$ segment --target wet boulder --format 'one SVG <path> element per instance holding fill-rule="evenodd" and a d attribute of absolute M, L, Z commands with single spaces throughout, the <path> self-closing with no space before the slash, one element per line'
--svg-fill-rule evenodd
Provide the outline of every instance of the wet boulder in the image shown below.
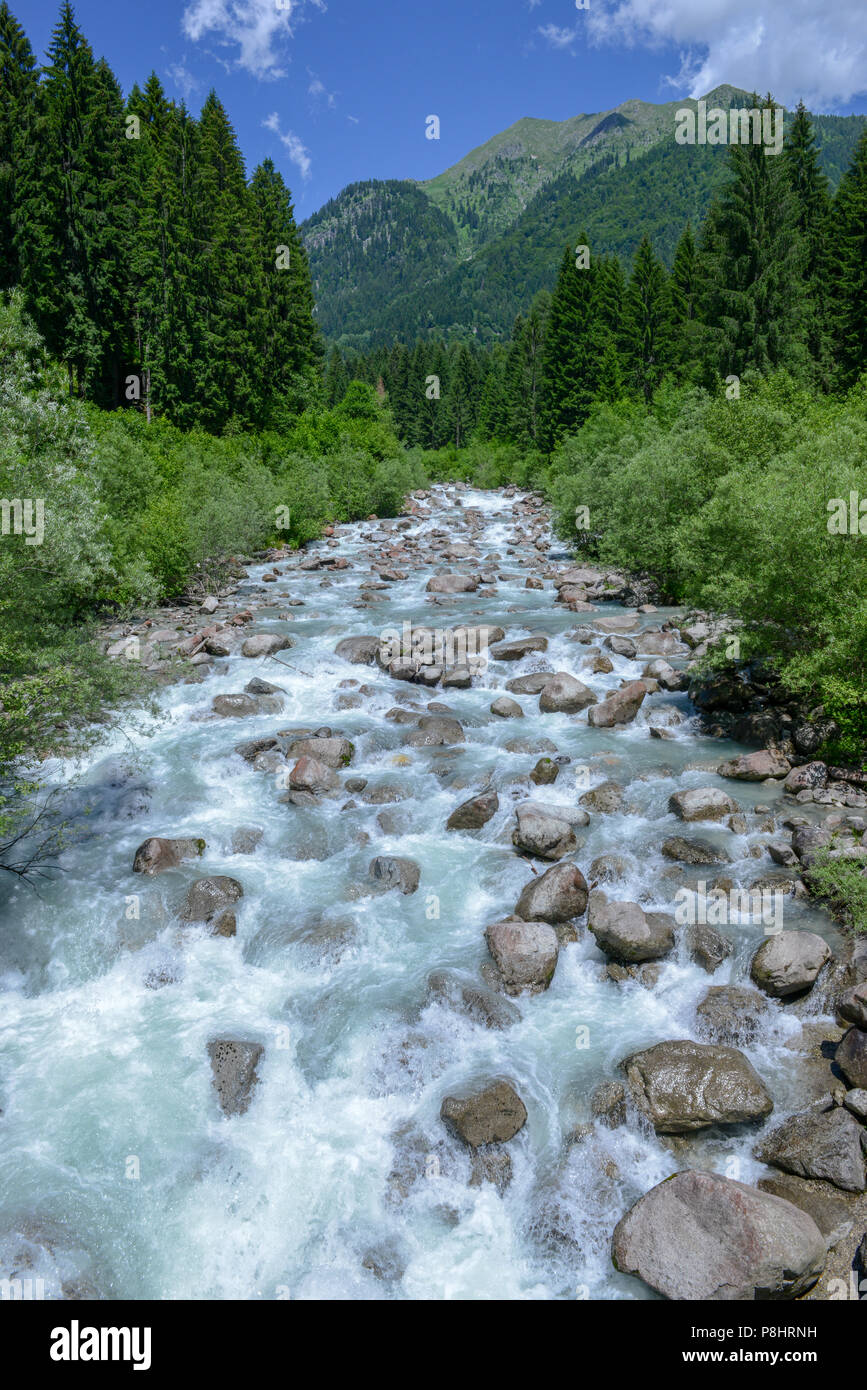
<path fill-rule="evenodd" d="M 867 1031 L 854 1027 L 847 1032 L 837 1048 L 835 1056 L 836 1063 L 851 1087 L 858 1089 L 867 1089 Z"/>
<path fill-rule="evenodd" d="M 540 713 L 576 713 L 596 703 L 597 698 L 589 688 L 570 674 L 562 672 L 552 676 L 541 691 L 539 701 Z"/>
<path fill-rule="evenodd" d="M 772 750 L 760 750 L 755 752 L 738 756 L 723 763 L 717 769 L 718 775 L 725 778 L 747 781 L 762 781 L 768 779 L 784 779 L 791 769 L 791 765 L 783 755 Z"/>
<path fill-rule="evenodd" d="M 851 1113 L 843 1108 L 834 1108 L 827 1111 L 814 1110 L 792 1116 L 764 1137 L 755 1150 L 755 1156 L 764 1162 L 800 1177 L 826 1181 L 845 1191 L 860 1192 L 865 1191 L 865 1158 L 862 1143 L 863 1129 Z"/>
<path fill-rule="evenodd" d="M 514 909 L 516 916 L 527 921 L 538 921 L 552 923 L 564 923 L 582 916 L 587 907 L 588 891 L 586 880 L 578 867 L 572 863 L 562 862 L 556 864 L 540 876 L 532 878 L 524 887 Z"/>
<path fill-rule="evenodd" d="M 837 1003 L 837 1012 L 842 1019 L 862 1030 L 867 1030 L 867 982 L 860 982 L 841 994 Z"/>
<path fill-rule="evenodd" d="M 228 718 L 249 717 L 259 713 L 259 701 L 254 697 L 245 693 L 235 693 L 216 696 L 212 702 L 213 712 L 219 716 Z"/>
<path fill-rule="evenodd" d="M 318 795 L 338 790 L 340 782 L 334 771 L 324 763 L 314 758 L 305 756 L 300 758 L 290 770 L 288 779 L 290 791 Z"/>
<path fill-rule="evenodd" d="M 713 1125 L 731 1126 L 763 1120 L 773 1111 L 773 1102 L 763 1082 L 746 1057 L 736 1048 L 687 1040 L 663 1042 L 627 1057 L 622 1063 L 634 1101 L 659 1134 L 687 1134 Z"/>
<path fill-rule="evenodd" d="M 313 737 L 294 741 L 289 748 L 290 756 L 297 758 L 304 757 L 312 758 L 334 770 L 348 766 L 351 762 L 355 751 L 354 745 L 347 739 L 340 737 Z"/>
<path fill-rule="evenodd" d="M 661 848 L 662 855 L 668 859 L 691 865 L 711 865 L 731 862 L 726 851 L 702 840 L 674 836 L 666 839 Z"/>
<path fill-rule="evenodd" d="M 811 1216 L 786 1200 L 713 1173 L 686 1171 L 675 1174 L 646 1193 L 617 1224 L 612 1243 L 612 1260 L 618 1272 L 636 1275 L 666 1299 L 688 1301 L 776 1300 L 797 1298 L 815 1285 L 825 1266 L 826 1242 Z"/>
<path fill-rule="evenodd" d="M 542 859 L 559 860 L 579 846 L 570 822 L 532 803 L 526 802 L 516 808 L 517 826 L 512 835 L 512 843 L 520 851 Z"/>
<path fill-rule="evenodd" d="M 373 635 L 363 635 L 342 639 L 335 648 L 335 654 L 342 659 L 352 664 L 375 664 L 380 644 L 380 638 Z"/>
<path fill-rule="evenodd" d="M 741 807 L 724 791 L 710 787 L 687 789 L 673 794 L 668 800 L 668 810 L 680 819 L 687 822 L 702 820 L 720 820 L 731 814 L 737 814 Z"/>
<path fill-rule="evenodd" d="M 516 639 L 494 644 L 489 648 L 489 654 L 492 659 L 499 661 L 517 661 L 532 652 L 543 652 L 547 650 L 548 638 L 542 635 L 532 635 L 527 637 Z"/>
<path fill-rule="evenodd" d="M 475 592 L 479 586 L 479 581 L 476 576 L 447 573 L 432 575 L 425 585 L 427 592 L 452 595 Z"/>
<path fill-rule="evenodd" d="M 155 875 L 179 866 L 183 861 L 199 857 L 203 854 L 206 847 L 205 839 L 198 838 L 173 838 L 151 837 L 143 842 L 136 851 L 133 866 L 133 872 Z"/>
<path fill-rule="evenodd" d="M 598 786 L 584 793 L 579 799 L 579 804 L 584 807 L 597 812 L 612 814 L 621 810 L 624 796 L 624 790 L 622 786 L 613 780 L 606 780 Z"/>
<path fill-rule="evenodd" d="M 417 728 L 407 735 L 404 741 L 406 746 L 415 747 L 430 747 L 451 746 L 465 742 L 465 735 L 462 727 L 457 719 L 436 715 L 419 717 Z"/>
<path fill-rule="evenodd" d="M 293 646 L 293 640 L 284 635 L 265 633 L 259 633 L 248 637 L 242 644 L 240 653 L 244 657 L 253 659 L 269 656 Z"/>
<path fill-rule="evenodd" d="M 496 813 L 499 808 L 499 798 L 495 789 L 490 789 L 460 804 L 450 815 L 446 824 L 447 830 L 474 830 L 483 827 Z"/>
<path fill-rule="evenodd" d="M 592 727 L 608 728 L 629 723 L 634 720 L 647 694 L 647 688 L 643 681 L 632 681 L 601 702 L 588 710 L 588 722 Z"/>
<path fill-rule="evenodd" d="M 254 1088 L 258 1083 L 258 1067 L 265 1049 L 260 1043 L 223 1038 L 211 1041 L 207 1048 L 213 1075 L 213 1082 L 221 1109 L 228 1116 L 244 1114 L 251 1103 Z"/>
<path fill-rule="evenodd" d="M 486 929 L 485 936 L 489 951 L 502 977 L 505 992 L 511 995 L 540 993 L 548 988 L 556 970 L 559 948 L 556 932 L 550 924 L 540 921 L 531 922 L 507 920 L 493 924 Z"/>
<path fill-rule="evenodd" d="M 608 901 L 603 894 L 598 892 L 591 895 L 589 902 L 588 926 L 599 948 L 609 959 L 622 964 L 632 964 L 661 959 L 670 954 L 674 948 L 675 940 L 674 921 L 663 913 L 646 913 L 637 903 L 625 901 Z"/>
<path fill-rule="evenodd" d="M 753 956 L 750 973 L 753 981 L 766 994 L 777 999 L 802 992 L 812 987 L 821 969 L 832 956 L 827 943 L 815 933 L 804 931 L 784 931 L 767 938 Z"/>
<path fill-rule="evenodd" d="M 411 895 L 417 891 L 420 880 L 420 866 L 412 859 L 382 855 L 373 859 L 369 866 L 369 875 L 378 886 L 385 890 L 398 889 L 404 895 Z"/>
<path fill-rule="evenodd" d="M 768 1005 L 764 996 L 756 990 L 741 986 L 729 985 L 711 987 L 697 1006 L 696 1012 L 699 1034 L 709 1041 L 735 1047 L 740 1047 L 754 1043 L 768 1011 Z"/>
<path fill-rule="evenodd" d="M 213 876 L 196 880 L 189 889 L 179 914 L 180 920 L 189 923 L 207 923 L 212 935 L 228 937 L 236 934 L 236 919 L 231 907 L 243 897 L 243 887 L 236 879 L 226 876 Z"/>
<path fill-rule="evenodd" d="M 505 685 L 506 690 L 518 694 L 540 694 L 548 683 L 553 679 L 553 673 L 546 671 L 537 672 L 511 679 Z"/>
<path fill-rule="evenodd" d="M 498 1081 L 466 1097 L 446 1096 L 442 1102 L 440 1116 L 447 1129 L 460 1140 L 474 1148 L 485 1144 L 509 1142 L 526 1123 L 527 1111 L 520 1097 L 512 1085 L 505 1081 Z"/>
<path fill-rule="evenodd" d="M 506 696 L 502 695 L 494 699 L 490 706 L 490 712 L 496 716 L 502 718 L 517 718 L 524 717 L 524 711 L 518 702 Z"/>

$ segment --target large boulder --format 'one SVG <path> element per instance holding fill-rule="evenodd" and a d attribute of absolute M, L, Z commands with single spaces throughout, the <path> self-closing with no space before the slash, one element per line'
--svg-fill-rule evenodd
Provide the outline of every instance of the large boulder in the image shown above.
<path fill-rule="evenodd" d="M 378 886 L 386 890 L 398 888 L 403 895 L 410 895 L 417 891 L 420 880 L 420 866 L 411 859 L 392 856 L 376 856 L 369 865 L 369 875 Z"/>
<path fill-rule="evenodd" d="M 505 992 L 511 996 L 526 992 L 533 994 L 544 991 L 550 984 L 556 968 L 558 956 L 558 940 L 554 929 L 549 923 L 507 920 L 493 924 L 486 929 L 485 936 L 487 945 L 501 975 Z"/>
<path fill-rule="evenodd" d="M 622 1062 L 634 1100 L 659 1134 L 685 1134 L 714 1125 L 736 1125 L 765 1119 L 773 1111 L 773 1102 L 761 1079 L 745 1056 L 733 1047 L 699 1043 L 688 1040 L 666 1041 L 631 1055 Z"/>
<path fill-rule="evenodd" d="M 712 865 L 730 862 L 730 857 L 725 850 L 702 840 L 674 836 L 666 839 L 660 849 L 665 858 L 691 865 Z"/>
<path fill-rule="evenodd" d="M 342 639 L 335 649 L 335 654 L 342 659 L 352 664 L 371 664 L 375 663 L 380 644 L 380 638 L 372 635 L 363 635 Z"/>
<path fill-rule="evenodd" d="M 675 943 L 674 920 L 661 913 L 646 913 L 637 903 L 625 901 L 609 901 L 600 893 L 593 893 L 590 898 L 588 926 L 601 951 L 613 961 L 630 964 L 660 959 L 671 953 Z"/>
<path fill-rule="evenodd" d="M 687 822 L 702 820 L 720 820 L 731 814 L 737 814 L 740 809 L 737 802 L 722 790 L 710 787 L 688 789 L 675 793 L 668 800 L 668 810 L 680 819 Z"/>
<path fill-rule="evenodd" d="M 433 575 L 426 584 L 426 590 L 431 593 L 450 594 L 474 593 L 479 587 L 479 580 L 476 576 L 448 573 Z"/>
<path fill-rule="evenodd" d="M 292 640 L 287 636 L 276 634 L 259 633 L 248 637 L 242 644 L 241 651 L 242 657 L 253 658 L 259 658 L 272 655 L 282 650 L 290 648 L 294 645 Z"/>
<path fill-rule="evenodd" d="M 571 823 L 530 802 L 526 802 L 516 808 L 517 826 L 512 835 L 512 841 L 515 847 L 524 852 L 543 859 L 558 860 L 579 847 Z"/>
<path fill-rule="evenodd" d="M 351 763 L 355 751 L 354 746 L 349 740 L 341 737 L 313 737 L 300 739 L 292 743 L 289 750 L 291 756 L 296 758 L 303 757 L 312 758 L 334 770 L 347 766 Z"/>
<path fill-rule="evenodd" d="M 500 695 L 494 699 L 490 706 L 490 712 L 496 716 L 502 718 L 516 718 L 523 717 L 524 711 L 518 702 L 505 695 Z"/>
<path fill-rule="evenodd" d="M 845 1035 L 836 1050 L 835 1061 L 851 1087 L 859 1089 L 867 1089 L 867 1032 L 854 1026 Z"/>
<path fill-rule="evenodd" d="M 624 788 L 614 780 L 607 780 L 584 793 L 579 799 L 580 805 L 591 810 L 609 814 L 618 812 L 621 808 L 624 796 Z"/>
<path fill-rule="evenodd" d="M 542 635 L 535 635 L 494 644 L 489 649 L 489 655 L 492 659 L 500 661 L 518 661 L 531 652 L 543 652 L 547 650 L 548 638 Z"/>
<path fill-rule="evenodd" d="M 711 987 L 696 1008 L 699 1033 L 711 1042 L 736 1047 L 752 1044 L 768 1012 L 768 1004 L 763 995 L 756 990 L 743 986 L 728 985 Z"/>
<path fill-rule="evenodd" d="M 259 713 L 259 701 L 248 693 L 232 693 L 216 696 L 212 702 L 212 708 L 215 714 L 226 718 L 248 717 Z"/>
<path fill-rule="evenodd" d="M 243 887 L 235 878 L 218 875 L 197 880 L 190 886 L 179 914 L 180 920 L 191 923 L 207 923 L 213 935 L 234 936 L 236 929 L 236 919 L 231 907 L 243 897 Z"/>
<path fill-rule="evenodd" d="M 340 782 L 334 771 L 324 763 L 312 757 L 301 757 L 290 770 L 288 779 L 290 790 L 294 792 L 301 792 L 316 795 L 335 790 L 339 787 Z"/>
<path fill-rule="evenodd" d="M 410 733 L 404 741 L 408 747 L 435 747 L 455 745 L 465 742 L 464 730 L 458 720 L 450 717 L 433 715 L 420 717 L 417 728 Z"/>
<path fill-rule="evenodd" d="M 447 821 L 446 828 L 450 830 L 474 830 L 483 827 L 494 815 L 499 807 L 498 794 L 493 788 L 462 803 L 452 812 Z"/>
<path fill-rule="evenodd" d="M 570 921 L 582 915 L 586 909 L 588 898 L 588 887 L 583 875 L 574 863 L 561 862 L 554 865 L 543 874 L 530 880 L 523 889 L 514 910 L 516 916 L 525 920 L 558 923 Z"/>
<path fill-rule="evenodd" d="M 133 872 L 149 875 L 155 875 L 179 866 L 183 861 L 199 857 L 204 853 L 206 846 L 205 840 L 201 838 L 172 838 L 150 837 L 139 846 L 134 857 Z"/>
<path fill-rule="evenodd" d="M 460 1140 L 474 1148 L 484 1144 L 508 1142 L 526 1123 L 527 1111 L 519 1095 L 508 1082 L 499 1081 L 466 1097 L 446 1096 L 442 1103 L 440 1114 L 445 1126 Z"/>
<path fill-rule="evenodd" d="M 532 673 L 511 679 L 506 682 L 505 688 L 512 693 L 531 694 L 540 694 L 553 677 L 551 672 L 545 671 Z"/>
<path fill-rule="evenodd" d="M 568 673 L 560 672 L 550 678 L 540 693 L 539 706 L 541 713 L 576 713 L 596 703 L 597 698 L 588 687 Z"/>
<path fill-rule="evenodd" d="M 717 769 L 718 775 L 725 778 L 748 781 L 759 781 L 785 778 L 791 769 L 791 765 L 783 755 L 771 750 L 760 750 L 755 752 L 738 756 L 723 763 Z"/>
<path fill-rule="evenodd" d="M 647 687 L 643 681 L 632 681 L 601 702 L 588 710 L 588 722 L 594 727 L 607 728 L 632 722 L 635 718 L 647 694 Z"/>
<path fill-rule="evenodd" d="M 789 930 L 770 936 L 764 941 L 753 956 L 750 973 L 755 985 L 772 997 L 781 998 L 807 990 L 813 985 L 821 969 L 831 956 L 829 945 L 815 933 Z"/>
<path fill-rule="evenodd" d="M 221 1108 L 226 1115 L 238 1115 L 246 1112 L 251 1102 L 253 1090 L 258 1081 L 257 1069 L 265 1048 L 259 1043 L 229 1039 L 216 1039 L 207 1045 L 213 1076 L 213 1082 Z"/>
<path fill-rule="evenodd" d="M 837 1011 L 840 1017 L 857 1028 L 863 1030 L 867 1030 L 867 981 L 856 984 L 848 989 L 838 998 Z"/>
<path fill-rule="evenodd" d="M 846 1191 L 859 1192 L 865 1190 L 865 1159 L 861 1141 L 864 1131 L 853 1115 L 843 1108 L 834 1108 L 827 1111 L 810 1111 L 792 1116 L 764 1137 L 755 1150 L 756 1157 L 773 1166 L 801 1177 L 827 1181 Z"/>
<path fill-rule="evenodd" d="M 822 762 L 815 761 L 792 768 L 783 782 L 784 790 L 795 795 L 803 790 L 823 789 L 827 783 L 827 766 Z"/>
<path fill-rule="evenodd" d="M 786 1200 L 711 1172 L 683 1171 L 666 1180 L 641 1197 L 615 1228 L 612 1246 L 613 1263 L 620 1272 L 635 1275 L 667 1299 L 685 1301 L 781 1300 L 799 1297 L 814 1285 L 824 1269 L 826 1249 L 821 1233 L 810 1215 Z"/>

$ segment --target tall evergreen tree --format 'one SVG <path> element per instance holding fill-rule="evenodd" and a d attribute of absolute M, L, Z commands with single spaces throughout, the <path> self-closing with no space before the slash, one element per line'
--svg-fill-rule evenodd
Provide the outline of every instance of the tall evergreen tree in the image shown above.
<path fill-rule="evenodd" d="M 831 383 L 832 367 L 828 289 L 831 268 L 829 255 L 831 208 L 828 181 L 821 169 L 811 122 L 803 102 L 800 102 L 785 142 L 784 156 L 795 203 L 796 223 L 804 244 L 803 283 L 806 302 L 804 306 L 804 330 L 808 348 L 817 366 L 819 378 L 827 390 Z"/>
<path fill-rule="evenodd" d="M 597 365 L 594 360 L 595 314 L 592 274 L 589 266 L 578 268 L 576 252 L 567 247 L 561 264 L 548 318 L 543 362 L 539 437 L 542 448 L 549 451 L 564 437 L 578 428 L 588 414 L 595 390 Z M 578 246 L 587 246 L 584 234 L 578 240 Z"/>
<path fill-rule="evenodd" d="M 844 387 L 852 384 L 867 368 L 867 131 L 862 136 L 841 182 L 833 208 L 834 235 L 833 274 L 834 297 L 833 314 L 834 333 L 839 365 L 839 381 Z"/>
<path fill-rule="evenodd" d="M 647 403 L 672 363 L 671 305 L 667 277 L 664 267 L 654 253 L 649 238 L 645 236 L 639 245 L 625 299 L 624 311 L 627 365 L 632 386 Z"/>
<path fill-rule="evenodd" d="M 509 438 L 521 447 L 538 448 L 541 428 L 540 409 L 546 328 L 551 304 L 551 295 L 543 291 L 536 296 L 526 319 L 519 316 L 515 324 L 505 366 L 505 400 Z"/>
<path fill-rule="evenodd" d="M 19 283 L 20 270 L 17 240 L 25 233 L 21 225 L 21 166 L 25 149 L 34 140 L 33 121 L 37 97 L 37 76 L 34 54 L 27 38 L 5 1 L 0 2 L 0 290 Z"/>

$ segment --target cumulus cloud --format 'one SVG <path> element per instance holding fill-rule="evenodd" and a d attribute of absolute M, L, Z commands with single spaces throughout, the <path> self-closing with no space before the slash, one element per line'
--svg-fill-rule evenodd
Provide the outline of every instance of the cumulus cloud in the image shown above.
<path fill-rule="evenodd" d="M 561 50 L 571 48 L 577 36 L 577 29 L 560 27 L 554 24 L 547 24 L 538 28 L 539 34 L 553 47 Z"/>
<path fill-rule="evenodd" d="M 262 123 L 264 127 L 275 133 L 286 149 L 290 160 L 298 169 L 303 180 L 307 181 L 311 177 L 312 161 L 309 153 L 300 138 L 290 130 L 285 132 L 281 131 L 278 114 L 274 111 Z"/>
<path fill-rule="evenodd" d="M 586 17 L 591 42 L 633 45 L 676 45 L 681 51 L 679 72 L 666 77 L 670 85 L 696 98 L 723 83 L 773 95 L 789 106 L 801 99 L 812 109 L 829 110 L 867 91 L 867 28 L 862 5 L 846 0 L 756 0 L 664 0 L 594 0 Z"/>
<path fill-rule="evenodd" d="M 285 75 L 284 61 L 286 45 L 297 25 L 311 6 L 320 11 L 327 9 L 324 0 L 192 0 L 183 12 L 182 29 L 186 36 L 195 42 L 212 33 L 221 44 L 238 49 L 237 64 L 260 79 L 276 79 Z"/>

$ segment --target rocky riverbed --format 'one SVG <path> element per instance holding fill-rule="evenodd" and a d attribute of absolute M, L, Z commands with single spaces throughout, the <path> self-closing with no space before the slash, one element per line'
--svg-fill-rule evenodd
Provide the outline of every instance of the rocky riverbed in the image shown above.
<path fill-rule="evenodd" d="M 651 604 L 627 577 L 578 564 L 552 537 L 541 497 L 449 486 L 412 497 L 403 517 L 343 526 L 301 552 L 253 557 L 224 594 L 106 634 L 114 657 L 140 661 L 163 681 L 158 709 L 134 735 L 113 734 L 80 770 L 79 817 L 54 883 L 10 893 L 2 917 L 0 1276 L 40 1281 L 47 1298 L 853 1298 L 867 1273 L 867 944 L 850 940 L 811 897 L 804 879 L 817 846 L 867 859 L 867 799 L 856 775 L 811 760 L 812 722 L 795 710 L 764 719 L 762 685 L 736 695 L 748 726 L 710 716 L 733 703 L 691 668 L 715 630 L 711 622 Z M 48 770 L 60 786 L 75 770 L 57 763 Z"/>

